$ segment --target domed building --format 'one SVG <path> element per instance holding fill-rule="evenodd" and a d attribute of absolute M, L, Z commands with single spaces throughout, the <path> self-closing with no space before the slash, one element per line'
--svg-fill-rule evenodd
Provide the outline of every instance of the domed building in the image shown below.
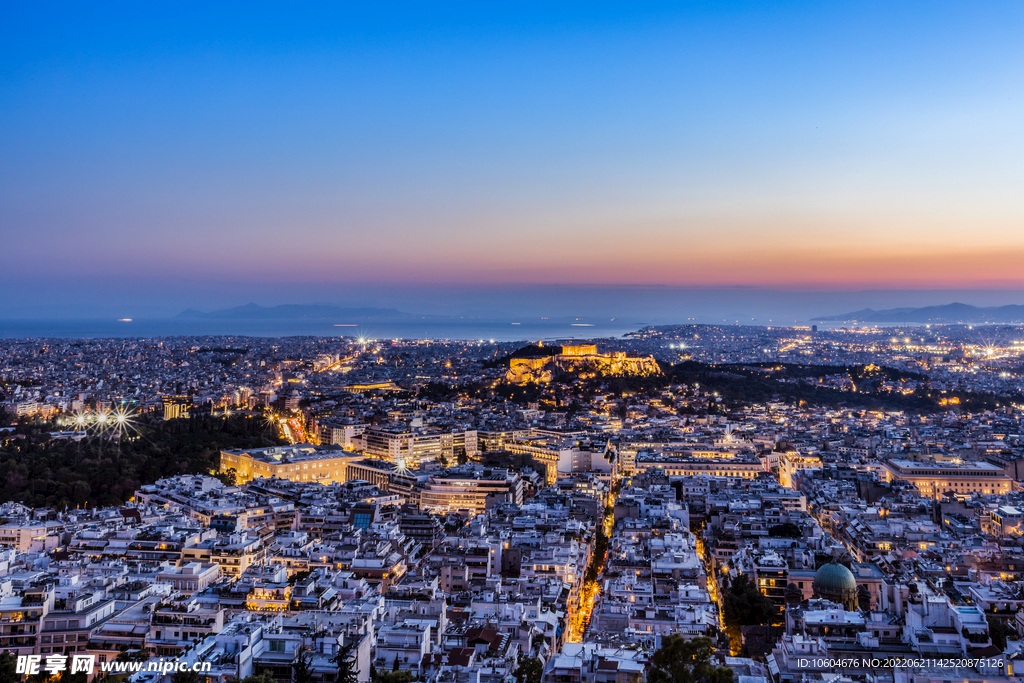
<path fill-rule="evenodd" d="M 826 564 L 816 571 L 812 584 L 814 597 L 823 598 L 844 606 L 845 609 L 853 611 L 858 609 L 858 589 L 855 577 L 849 568 L 834 561 Z"/>

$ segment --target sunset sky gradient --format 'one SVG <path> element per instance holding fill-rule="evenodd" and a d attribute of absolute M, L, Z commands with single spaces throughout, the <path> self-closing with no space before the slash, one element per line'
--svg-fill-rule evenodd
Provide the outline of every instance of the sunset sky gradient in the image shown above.
<path fill-rule="evenodd" d="M 5 4 L 0 25 L 0 285 L 22 302 L 44 305 L 71 286 L 86 297 L 116 290 L 149 288 L 162 306 L 189 306 L 187 292 L 229 281 L 236 286 L 210 305 L 237 305 L 283 287 L 309 295 L 292 301 L 324 300 L 318 288 L 372 283 L 474 287 L 530 284 L 736 286 L 805 290 L 1024 288 L 1024 3 L 927 2 L 728 2 L 673 5 L 475 3 L 438 9 L 424 3 L 299 6 L 292 4 Z M 177 299 L 169 294 L 176 280 L 188 282 Z"/>

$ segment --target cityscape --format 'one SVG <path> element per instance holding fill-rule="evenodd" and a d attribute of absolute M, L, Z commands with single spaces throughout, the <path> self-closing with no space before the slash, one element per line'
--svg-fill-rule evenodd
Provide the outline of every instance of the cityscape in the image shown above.
<path fill-rule="evenodd" d="M 9 0 L 0 16 L 0 683 L 1024 683 L 1024 4 L 1020 0 L 653 3 L 37 3 Z"/>
<path fill-rule="evenodd" d="M 48 665 L 87 655 L 101 664 L 170 658 L 201 670 L 132 672 L 132 681 L 163 683 L 197 676 L 216 683 L 257 678 L 335 682 L 348 671 L 358 681 L 635 683 L 655 677 L 673 637 L 688 645 L 686 663 L 757 681 L 924 681 L 943 676 L 973 681 L 1010 681 L 1024 665 L 1024 424 L 1024 327 L 959 326 L 835 329 L 681 325 L 639 329 L 623 338 L 561 343 L 328 338 L 17 339 L 0 342 L 0 373 L 6 418 L 0 453 L 4 479 L 1 650 Z"/>

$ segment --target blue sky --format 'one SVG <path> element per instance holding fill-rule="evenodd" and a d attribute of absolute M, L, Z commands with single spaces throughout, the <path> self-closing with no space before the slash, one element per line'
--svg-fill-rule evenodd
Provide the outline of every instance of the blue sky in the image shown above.
<path fill-rule="evenodd" d="M 154 304 L 185 307 L 200 289 L 225 292 L 217 301 L 229 306 L 285 289 L 312 301 L 349 284 L 489 286 L 546 284 L 782 287 L 800 289 L 1024 289 L 1024 202 L 1019 198 L 1024 174 L 1024 4 L 1006 3 L 849 3 L 696 3 L 684 6 L 475 4 L 462 6 L 231 4 L 6 4 L 0 24 L 0 251 L 0 283 L 27 305 L 49 306 L 70 285 L 86 295 L 148 287 Z M 175 300 L 164 283 L 186 281 Z"/>

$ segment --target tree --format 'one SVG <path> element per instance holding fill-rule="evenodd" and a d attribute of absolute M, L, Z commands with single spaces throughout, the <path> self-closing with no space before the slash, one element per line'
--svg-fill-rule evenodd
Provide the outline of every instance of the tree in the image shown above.
<path fill-rule="evenodd" d="M 768 597 L 761 593 L 757 586 L 745 576 L 741 574 L 733 581 L 724 597 L 723 606 L 723 618 L 729 624 L 736 627 L 751 625 L 761 625 L 770 623 L 776 612 L 774 604 Z"/>
<path fill-rule="evenodd" d="M 772 537 L 798 539 L 802 537 L 802 532 L 799 526 L 791 522 L 787 522 L 780 524 L 769 527 L 769 536 Z"/>
<path fill-rule="evenodd" d="M 311 574 L 311 570 L 305 570 L 294 573 L 288 580 L 288 584 L 294 585 L 297 583 L 305 581 L 309 578 Z"/>
<path fill-rule="evenodd" d="M 73 674 L 70 671 L 70 665 L 56 677 L 57 683 L 87 683 L 88 675 L 87 673 L 81 671 Z M 51 683 L 54 678 L 50 678 Z"/>
<path fill-rule="evenodd" d="M 376 672 L 374 678 L 372 679 L 372 683 L 411 683 L 415 678 L 411 672 L 407 671 L 393 671 L 391 672 Z"/>
<path fill-rule="evenodd" d="M 853 560 L 852 556 L 847 551 L 839 551 L 832 553 L 825 553 L 815 552 L 815 570 L 819 569 L 826 564 L 834 562 L 841 564 L 849 568 Z"/>
<path fill-rule="evenodd" d="M 224 450 L 280 445 L 273 425 L 241 415 L 226 417 L 200 416 L 184 420 L 164 421 L 150 415 L 143 415 L 133 420 L 131 429 L 122 438 L 114 440 L 93 434 L 80 441 L 66 440 L 17 439 L 0 446 L 0 502 L 9 500 L 20 501 L 30 507 L 101 506 L 122 505 L 141 485 L 182 473 L 213 475 L 220 469 L 219 453 Z"/>
<path fill-rule="evenodd" d="M 293 683 L 312 683 L 313 677 L 311 666 L 311 656 L 307 650 L 302 649 L 292 664 L 292 677 Z"/>
<path fill-rule="evenodd" d="M 238 683 L 276 683 L 276 682 L 272 674 L 267 670 L 263 670 L 242 679 Z"/>
<path fill-rule="evenodd" d="M 194 671 L 180 671 L 173 674 L 171 678 L 171 683 L 195 683 L 198 679 L 198 674 Z"/>
<path fill-rule="evenodd" d="M 712 641 L 705 637 L 687 640 L 677 633 L 663 638 L 662 645 L 651 658 L 651 667 L 647 675 L 647 683 L 733 683 L 733 673 L 731 669 L 716 666 L 712 660 L 714 649 Z"/>
<path fill-rule="evenodd" d="M 357 683 L 357 676 L 358 674 L 355 649 L 355 642 L 342 646 L 336 654 L 331 660 L 338 668 L 336 683 Z"/>
<path fill-rule="evenodd" d="M 858 608 L 865 611 L 870 609 L 871 596 L 868 587 L 864 584 L 859 584 L 857 591 L 857 600 Z"/>
<path fill-rule="evenodd" d="M 544 668 L 543 664 L 540 659 L 533 657 L 522 657 L 521 655 L 518 666 L 514 673 L 517 683 L 540 683 Z"/>
<path fill-rule="evenodd" d="M 608 541 L 608 537 L 604 534 L 604 524 L 598 524 L 594 548 L 588 568 L 585 575 L 585 581 L 590 582 L 596 580 L 601 571 L 604 567 Z"/>
<path fill-rule="evenodd" d="M 1007 623 L 991 616 L 987 616 L 987 620 L 989 627 L 989 632 L 993 645 L 1001 649 L 1005 649 L 1008 636 L 1012 638 L 1017 637 L 1016 631 Z"/>
<path fill-rule="evenodd" d="M 18 683 L 22 679 L 20 675 L 16 674 L 16 657 L 8 652 L 4 652 L 0 654 L 0 683 Z"/>

